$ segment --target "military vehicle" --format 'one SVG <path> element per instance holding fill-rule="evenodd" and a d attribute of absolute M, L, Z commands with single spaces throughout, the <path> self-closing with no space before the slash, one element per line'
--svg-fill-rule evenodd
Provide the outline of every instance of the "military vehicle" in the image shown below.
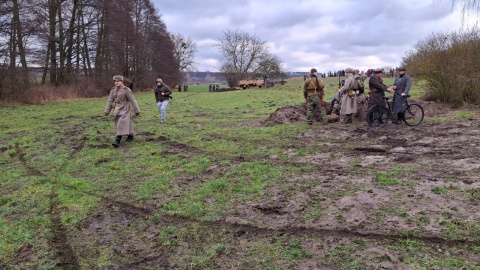
<path fill-rule="evenodd" d="M 251 80 L 240 80 L 238 86 L 244 89 L 250 88 L 251 87 L 255 87 L 257 86 L 261 88 L 263 85 L 263 80 L 259 79 L 255 79 Z"/>

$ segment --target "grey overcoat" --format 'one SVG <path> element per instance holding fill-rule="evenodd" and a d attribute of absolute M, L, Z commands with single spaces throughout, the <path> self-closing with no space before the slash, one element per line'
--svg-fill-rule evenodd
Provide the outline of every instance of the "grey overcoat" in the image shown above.
<path fill-rule="evenodd" d="M 404 111 L 405 107 L 403 106 L 407 98 L 406 95 L 408 95 L 409 92 L 411 87 L 411 79 L 409 75 L 405 74 L 402 76 L 398 76 L 395 81 L 394 85 L 396 86 L 394 98 L 393 112 L 397 113 L 400 112 Z M 406 94 L 405 95 L 405 96 L 401 96 L 402 93 Z"/>

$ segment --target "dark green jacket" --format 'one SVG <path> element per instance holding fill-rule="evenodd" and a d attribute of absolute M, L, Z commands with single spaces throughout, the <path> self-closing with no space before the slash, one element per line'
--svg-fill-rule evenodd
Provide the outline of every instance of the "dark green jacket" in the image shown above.
<path fill-rule="evenodd" d="M 155 95 L 155 98 L 157 103 L 163 101 L 168 100 L 172 92 L 168 86 L 164 84 L 160 85 L 162 86 L 157 86 L 154 91 Z M 163 92 L 163 96 L 162 94 Z"/>

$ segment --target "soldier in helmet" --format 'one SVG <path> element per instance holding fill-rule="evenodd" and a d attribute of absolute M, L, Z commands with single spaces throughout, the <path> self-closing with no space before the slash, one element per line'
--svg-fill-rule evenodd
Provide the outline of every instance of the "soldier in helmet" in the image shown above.
<path fill-rule="evenodd" d="M 307 104 L 307 123 L 311 125 L 313 121 L 315 110 L 319 109 L 321 119 L 323 124 L 328 124 L 326 113 L 323 100 L 324 94 L 323 90 L 325 85 L 322 79 L 317 79 L 317 70 L 312 67 L 309 78 L 306 79 L 304 83 L 304 93 L 305 101 Z"/>
<path fill-rule="evenodd" d="M 111 91 L 108 99 L 104 113 L 107 117 L 113 107 L 114 109 L 114 118 L 116 129 L 116 140 L 111 144 L 115 147 L 119 146 L 123 135 L 127 135 L 127 141 L 132 141 L 134 136 L 132 135 L 134 134 L 133 123 L 130 110 L 132 106 L 136 116 L 140 116 L 140 110 L 138 106 L 135 98 L 131 89 L 124 85 L 123 82 L 124 78 L 118 74 L 113 77 L 114 86 Z"/>

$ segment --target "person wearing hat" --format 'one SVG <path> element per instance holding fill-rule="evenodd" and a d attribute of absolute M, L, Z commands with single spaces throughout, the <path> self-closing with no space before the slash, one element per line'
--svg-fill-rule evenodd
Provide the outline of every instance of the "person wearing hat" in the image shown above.
<path fill-rule="evenodd" d="M 325 86 L 323 80 L 317 78 L 317 71 L 315 68 L 311 68 L 310 77 L 305 79 L 303 95 L 304 94 L 305 101 L 307 104 L 307 123 L 312 126 L 313 122 L 314 116 L 316 110 L 318 109 L 323 125 L 328 124 L 328 121 L 324 104 L 323 98 L 324 94 L 323 90 Z"/>
<path fill-rule="evenodd" d="M 395 92 L 393 103 L 393 112 L 397 114 L 397 119 L 396 124 L 401 124 L 404 117 L 405 106 L 404 106 L 411 87 L 411 79 L 409 75 L 405 74 L 406 70 L 403 66 L 397 69 L 398 75 L 394 83 L 393 88 Z"/>
<path fill-rule="evenodd" d="M 341 105 L 340 114 L 345 116 L 344 123 L 352 123 L 352 114 L 357 114 L 356 96 L 354 92 L 353 87 L 355 80 L 353 76 L 353 69 L 347 67 L 344 72 L 346 77 L 344 85 L 338 90 L 339 95 L 340 93 L 341 99 L 340 103 Z"/>
<path fill-rule="evenodd" d="M 163 82 L 160 78 L 156 80 L 156 87 L 154 91 L 156 101 L 158 109 L 159 109 L 161 118 L 161 123 L 165 123 L 166 121 L 166 109 L 169 102 L 170 96 L 172 92 L 169 87 L 165 84 Z"/>
<path fill-rule="evenodd" d="M 114 75 L 113 78 L 114 86 L 111 91 L 105 108 L 104 115 L 107 117 L 113 107 L 115 112 L 113 113 L 116 130 L 116 140 L 111 144 L 115 147 L 119 146 L 123 135 L 127 135 L 127 141 L 132 141 L 134 136 L 132 135 L 134 134 L 133 123 L 131 113 L 131 108 L 132 106 L 136 116 L 140 116 L 140 110 L 137 103 L 135 98 L 131 89 L 124 85 L 123 82 L 124 78 L 120 75 Z"/>
<path fill-rule="evenodd" d="M 386 91 L 394 94 L 394 90 L 383 83 L 382 75 L 383 73 L 383 69 L 378 68 L 373 71 L 373 75 L 369 80 L 369 88 L 372 95 L 371 101 L 369 101 L 369 109 L 373 106 L 378 104 L 379 105 L 385 105 L 385 99 L 384 101 L 385 93 Z M 382 122 L 381 119 L 380 122 Z"/>
<path fill-rule="evenodd" d="M 373 72 L 374 75 L 369 79 L 369 88 L 373 95 L 372 94 L 371 106 L 378 104 L 379 105 L 385 105 L 384 96 L 385 98 L 385 93 L 386 91 L 394 94 L 394 90 L 383 83 L 382 75 L 384 70 L 376 68 Z"/>

